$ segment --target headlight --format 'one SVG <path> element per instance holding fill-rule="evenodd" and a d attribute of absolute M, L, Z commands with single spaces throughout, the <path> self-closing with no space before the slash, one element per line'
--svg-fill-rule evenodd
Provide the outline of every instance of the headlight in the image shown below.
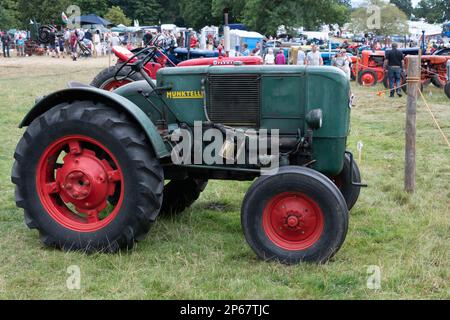
<path fill-rule="evenodd" d="M 322 128 L 323 122 L 323 114 L 321 109 L 316 109 L 312 110 L 307 114 L 305 119 L 307 124 L 310 129 L 317 130 L 321 128 Z"/>

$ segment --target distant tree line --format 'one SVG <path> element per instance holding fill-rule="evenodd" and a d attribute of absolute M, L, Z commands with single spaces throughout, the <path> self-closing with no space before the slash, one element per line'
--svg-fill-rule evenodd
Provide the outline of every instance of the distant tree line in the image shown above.
<path fill-rule="evenodd" d="M 206 25 L 220 25 L 223 20 L 223 9 L 228 8 L 231 22 L 244 23 L 252 29 L 268 34 L 275 34 L 279 25 L 284 25 L 287 29 L 302 26 L 311 30 L 318 28 L 321 24 L 343 24 L 349 20 L 351 7 L 350 0 L 306 0 L 302 1 L 292 0 L 156 0 L 7 0 L 0 0 L 0 28 L 26 27 L 31 19 L 35 18 L 39 23 L 61 23 L 61 12 L 66 10 L 69 5 L 74 4 L 80 7 L 82 14 L 94 13 L 103 16 L 110 17 L 116 23 L 130 22 L 134 19 L 138 19 L 141 25 L 153 25 L 163 23 L 172 23 L 182 26 L 192 27 L 198 29 Z"/>
<path fill-rule="evenodd" d="M 198 29 L 206 25 L 220 25 L 223 20 L 223 9 L 228 8 L 230 15 L 230 21 L 247 25 L 253 30 L 266 34 L 275 34 L 279 25 L 283 25 L 289 30 L 295 27 L 302 26 L 309 30 L 314 30 L 324 24 L 337 24 L 342 25 L 350 20 L 352 10 L 351 5 L 351 0 L 205 0 L 57 0 L 0 0 L 0 29 L 19 27 L 26 28 L 30 20 L 34 18 L 41 23 L 61 23 L 61 12 L 66 10 L 69 5 L 74 4 L 80 6 L 82 14 L 93 13 L 111 18 L 114 23 L 130 23 L 134 19 L 138 19 L 141 25 L 153 25 L 163 23 L 172 23 L 182 26 L 192 27 Z M 431 23 L 440 23 L 450 19 L 450 0 L 422 0 L 416 9 L 412 7 L 411 0 L 391 0 L 407 17 L 424 18 Z"/>
<path fill-rule="evenodd" d="M 433 24 L 438 23 L 442 23 L 450 20 L 450 0 L 421 0 L 418 4 L 416 8 L 413 7 L 411 0 L 390 0 L 390 2 L 396 5 L 399 9 L 405 13 L 407 17 L 415 20 L 423 18 L 428 22 Z"/>

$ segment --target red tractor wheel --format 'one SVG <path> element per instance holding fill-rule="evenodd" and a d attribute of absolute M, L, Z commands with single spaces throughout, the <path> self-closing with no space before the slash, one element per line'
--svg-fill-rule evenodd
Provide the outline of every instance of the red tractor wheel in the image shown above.
<path fill-rule="evenodd" d="M 377 83 L 378 82 L 378 78 L 376 72 L 372 70 L 368 69 L 362 71 L 361 72 L 358 76 L 358 83 L 363 86 L 375 86 Z"/>
<path fill-rule="evenodd" d="M 445 93 L 450 100 L 450 81 L 445 85 L 444 89 Z"/>
<path fill-rule="evenodd" d="M 163 177 L 163 170 L 153 153 L 150 145 L 140 132 L 139 128 L 126 116 L 104 105 L 87 101 L 80 101 L 69 104 L 65 104 L 51 109 L 31 123 L 17 147 L 15 154 L 16 161 L 13 167 L 12 180 L 16 185 L 16 204 L 25 210 L 25 221 L 30 228 L 39 230 L 41 238 L 45 245 L 56 247 L 66 250 L 99 251 L 114 252 L 122 248 L 131 248 L 135 242 L 145 235 L 158 214 L 162 203 Z"/>
<path fill-rule="evenodd" d="M 103 145 L 99 141 L 83 135 L 69 135 L 55 140 L 45 149 L 38 164 L 36 175 L 36 188 L 42 205 L 51 217 L 65 227 L 74 231 L 85 232 L 95 232 L 107 226 L 117 215 L 123 202 L 124 194 L 124 178 L 122 169 L 113 154 Z M 105 211 L 108 206 L 108 198 L 112 197 L 116 192 L 119 196 L 117 202 Z M 56 161 L 64 154 L 61 162 Z"/>
<path fill-rule="evenodd" d="M 332 181 L 318 172 L 308 168 L 287 166 L 281 168 L 277 175 L 259 177 L 251 187 L 244 198 L 241 211 L 241 220 L 246 240 L 258 256 L 265 260 L 275 260 L 288 264 L 303 262 L 323 263 L 330 259 L 340 248 L 346 236 L 348 225 L 348 210 L 344 198 Z"/>
<path fill-rule="evenodd" d="M 439 75 L 435 74 L 431 79 L 431 83 L 438 88 L 445 88 L 443 87 L 447 84 L 446 83 L 445 77 L 443 77 Z"/>
<path fill-rule="evenodd" d="M 144 80 L 142 76 L 138 73 L 134 73 L 130 75 L 130 71 L 131 71 L 129 67 L 124 67 L 118 75 L 116 80 L 116 74 L 119 66 L 116 65 L 105 69 L 100 72 L 93 80 L 90 85 L 95 87 L 109 91 L 112 91 L 131 82 L 137 81 Z"/>
<path fill-rule="evenodd" d="M 406 93 L 407 93 L 406 76 L 404 75 L 403 74 L 401 80 L 402 90 Z M 430 84 L 430 80 L 423 80 L 420 85 L 420 91 L 423 92 L 425 86 L 428 86 Z"/>

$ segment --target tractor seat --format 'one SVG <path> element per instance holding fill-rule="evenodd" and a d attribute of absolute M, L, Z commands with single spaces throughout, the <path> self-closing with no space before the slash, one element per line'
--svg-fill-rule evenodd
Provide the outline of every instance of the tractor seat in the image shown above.
<path fill-rule="evenodd" d="M 69 81 L 67 84 L 67 88 L 94 88 L 93 86 L 79 82 L 75 81 Z"/>

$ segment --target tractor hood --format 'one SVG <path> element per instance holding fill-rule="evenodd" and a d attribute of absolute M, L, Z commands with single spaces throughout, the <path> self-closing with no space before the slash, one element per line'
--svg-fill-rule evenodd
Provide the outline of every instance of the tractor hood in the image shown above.
<path fill-rule="evenodd" d="M 328 157 L 323 154 L 342 154 L 343 160 L 350 121 L 350 85 L 345 73 L 335 67 L 284 66 L 197 66 L 199 67 L 165 68 L 157 73 L 157 87 L 170 88 L 161 95 L 165 103 L 169 106 L 177 121 L 193 126 L 195 121 L 208 121 L 238 128 L 248 128 L 274 130 L 279 130 L 280 136 L 292 137 L 305 136 L 308 129 L 307 116 L 311 111 L 320 109 L 322 113 L 323 126 L 314 129 L 313 153 L 321 154 L 315 168 L 321 172 L 338 173 L 342 168 L 343 162 L 336 162 L 335 157 Z"/>

